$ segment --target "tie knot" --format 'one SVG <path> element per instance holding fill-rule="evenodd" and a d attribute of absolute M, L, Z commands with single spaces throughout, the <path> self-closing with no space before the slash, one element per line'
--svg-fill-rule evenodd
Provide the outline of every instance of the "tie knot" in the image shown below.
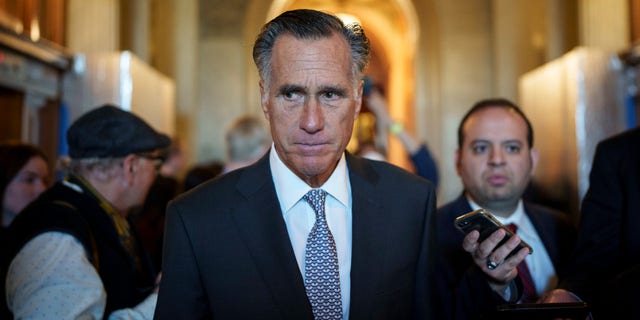
<path fill-rule="evenodd" d="M 317 215 L 324 215 L 324 207 L 327 193 L 321 189 L 313 189 L 303 196 L 303 199 L 309 203 L 312 207 L 316 214 Z"/>
<path fill-rule="evenodd" d="M 516 233 L 518 228 L 516 224 L 512 223 L 511 223 L 506 226 L 507 228 L 508 229 L 515 234 Z"/>

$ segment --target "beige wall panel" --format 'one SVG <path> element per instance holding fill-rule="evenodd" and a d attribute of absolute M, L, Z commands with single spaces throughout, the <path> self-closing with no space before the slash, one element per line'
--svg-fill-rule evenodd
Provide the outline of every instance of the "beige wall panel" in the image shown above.
<path fill-rule="evenodd" d="M 120 42 L 119 37 L 119 0 L 68 0 L 68 17 L 66 29 L 66 46 L 71 50 L 75 52 L 109 52 L 118 51 Z"/>
<path fill-rule="evenodd" d="M 624 127 L 624 106 L 620 84 L 621 78 L 616 56 L 610 52 L 595 49 L 577 48 L 560 58 L 524 75 L 520 81 L 520 89 L 522 97 L 522 107 L 530 118 L 535 132 L 535 146 L 540 150 L 540 157 L 534 180 L 543 196 L 554 202 L 562 203 L 568 213 L 577 220 L 579 204 L 588 187 L 588 177 L 595 148 L 597 142 L 608 136 L 621 131 Z"/>
<path fill-rule="evenodd" d="M 233 38 L 210 38 L 200 43 L 200 67 L 199 74 L 200 90 L 199 111 L 196 122 L 198 139 L 197 144 L 197 161 L 220 160 L 225 159 L 224 142 L 224 135 L 226 127 L 237 117 L 246 113 L 261 114 L 260 105 L 245 105 L 243 96 L 245 92 L 245 65 L 243 57 L 244 47 L 242 42 Z"/>
<path fill-rule="evenodd" d="M 439 204 L 443 204 L 452 200 L 462 192 L 462 186 L 455 169 L 454 157 L 457 146 L 457 127 L 459 122 L 464 114 L 476 100 L 492 95 L 493 89 L 493 74 L 491 62 L 492 47 L 491 49 L 490 10 L 487 1 L 443 1 L 437 1 L 437 11 L 439 15 L 440 45 L 440 64 L 439 77 L 441 89 L 440 96 L 441 119 L 442 123 L 441 142 L 442 147 L 440 153 L 439 166 L 441 178 Z"/>

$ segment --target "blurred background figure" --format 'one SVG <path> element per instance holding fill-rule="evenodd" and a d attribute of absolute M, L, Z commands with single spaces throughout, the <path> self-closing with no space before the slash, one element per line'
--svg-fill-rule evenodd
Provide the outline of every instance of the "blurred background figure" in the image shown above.
<path fill-rule="evenodd" d="M 48 187 L 50 174 L 47 162 L 47 158 L 41 150 L 35 146 L 16 142 L 5 142 L 0 145 L 0 193 L 2 196 L 2 214 L 0 217 L 2 227 L 0 233 L 0 240 L 4 233 L 4 230 L 13 220 L 17 214 L 31 202 L 37 198 Z"/>
<path fill-rule="evenodd" d="M 7 230 L 6 254 L 0 267 L 0 307 L 5 304 L 16 319 L 152 319 L 157 297 L 156 287 L 158 279 L 146 252 L 130 219 L 131 210 L 143 203 L 163 161 L 163 151 L 169 147 L 171 139 L 153 128 L 140 117 L 113 105 L 104 105 L 92 109 L 76 119 L 66 131 L 70 161 L 67 175 L 45 191 L 16 217 Z M 1 319 L 12 319 L 1 314 Z"/>
<path fill-rule="evenodd" d="M 245 115 L 235 120 L 228 129 L 226 135 L 227 160 L 224 165 L 223 174 L 252 164 L 264 155 L 271 145 L 271 138 L 269 132 L 261 119 L 257 117 L 249 115 Z"/>
<path fill-rule="evenodd" d="M 162 165 L 159 171 L 159 175 L 162 177 L 172 178 L 179 181 L 179 178 L 185 168 L 186 164 L 186 158 L 184 152 L 182 143 L 179 137 L 172 137 L 172 143 L 167 151 L 165 160 Z"/>
<path fill-rule="evenodd" d="M 590 304 L 595 319 L 640 319 L 640 310 L 636 307 L 640 282 L 640 239 L 637 228 L 640 223 L 640 153 L 640 127 L 635 127 L 600 141 L 597 145 L 589 178 L 589 188 L 582 202 L 578 242 L 569 264 L 570 272 L 561 281 L 559 285 L 560 290 L 555 290 L 541 302 L 556 302 L 575 301 L 578 297 Z"/>
<path fill-rule="evenodd" d="M 384 148 L 380 147 L 379 140 L 386 140 L 388 133 L 398 138 L 409 157 L 415 169 L 415 173 L 420 176 L 431 181 L 437 188 L 439 180 L 438 168 L 435 161 L 425 143 L 421 142 L 404 129 L 402 124 L 392 119 L 388 111 L 388 106 L 384 96 L 378 86 L 369 78 L 365 76 L 363 93 L 365 97 L 364 101 L 367 108 L 375 117 L 375 123 L 376 127 L 375 136 L 359 142 L 358 155 L 375 160 L 386 160 Z M 362 113 L 360 120 L 367 121 L 367 113 Z"/>
<path fill-rule="evenodd" d="M 183 192 L 186 192 L 202 183 L 215 177 L 222 173 L 224 166 L 223 162 L 216 161 L 208 163 L 195 165 L 188 170 L 185 176 L 183 184 Z"/>
<path fill-rule="evenodd" d="M 143 244 L 148 251 L 156 271 L 160 271 L 164 231 L 165 211 L 168 202 L 182 192 L 180 180 L 180 175 L 186 165 L 186 161 L 181 143 L 178 137 L 173 137 L 172 143 L 166 151 L 165 159 L 158 172 L 156 178 L 150 188 L 143 205 L 134 211 L 134 218 L 139 235 Z"/>
<path fill-rule="evenodd" d="M 567 271 L 568 259 L 576 241 L 576 229 L 565 213 L 522 199 L 522 194 L 534 175 L 538 162 L 538 151 L 534 146 L 534 131 L 530 120 L 514 102 L 500 98 L 491 98 L 477 101 L 461 119 L 458 131 L 458 146 L 454 158 L 463 187 L 460 197 L 439 207 L 436 217 L 438 225 L 438 244 L 441 256 L 439 274 L 440 288 L 439 297 L 444 297 L 442 304 L 445 311 L 453 314 L 440 318 L 471 319 L 493 318 L 496 304 L 513 303 L 531 303 L 556 286 L 559 277 Z M 508 256 L 516 244 L 512 241 L 500 242 L 505 235 L 503 230 L 494 231 L 488 238 L 480 240 L 480 234 L 475 230 L 466 237 L 453 226 L 456 217 L 468 212 L 484 208 L 520 238 L 531 246 L 533 254 L 529 255 L 527 250 L 515 251 L 513 256 Z M 474 283 L 470 290 L 459 289 L 459 285 Z M 473 301 L 457 300 L 464 297 L 473 297 Z M 516 276 L 523 286 L 518 286 Z"/>
<path fill-rule="evenodd" d="M 356 124 L 354 126 L 354 139 L 349 143 L 355 145 L 351 150 L 357 155 L 368 159 L 380 161 L 387 161 L 385 144 L 379 141 L 383 139 L 376 132 L 376 116 L 370 112 L 361 112 L 356 120 Z"/>

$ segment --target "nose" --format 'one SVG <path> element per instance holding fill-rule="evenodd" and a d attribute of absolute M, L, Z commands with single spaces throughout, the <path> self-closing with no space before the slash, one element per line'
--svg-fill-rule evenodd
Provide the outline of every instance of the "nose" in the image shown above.
<path fill-rule="evenodd" d="M 305 101 L 305 104 L 302 109 L 300 117 L 300 128 L 305 131 L 309 133 L 314 133 L 322 130 L 324 126 L 324 117 L 322 105 L 316 99 L 311 97 Z"/>
<path fill-rule="evenodd" d="M 489 165 L 494 166 L 500 166 L 505 164 L 505 159 L 503 151 L 501 148 L 492 148 L 490 153 L 489 160 Z"/>
<path fill-rule="evenodd" d="M 43 179 L 39 179 L 35 182 L 34 189 L 35 191 L 37 195 L 38 195 L 43 192 L 47 188 L 46 184 Z"/>

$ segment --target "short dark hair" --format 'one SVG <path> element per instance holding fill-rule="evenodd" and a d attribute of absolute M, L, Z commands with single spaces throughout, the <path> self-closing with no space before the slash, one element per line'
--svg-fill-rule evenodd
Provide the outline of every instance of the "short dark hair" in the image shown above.
<path fill-rule="evenodd" d="M 268 80 L 271 70 L 271 58 L 273 46 L 278 37 L 284 34 L 289 34 L 299 39 L 317 39 L 329 37 L 333 34 L 341 34 L 349 45 L 351 50 L 352 72 L 355 79 L 359 79 L 369 61 L 370 47 L 369 41 L 360 25 L 356 23 L 345 25 L 339 18 L 334 15 L 315 10 L 299 9 L 284 12 L 264 25 L 254 44 L 253 51 L 253 58 L 262 80 Z"/>
<path fill-rule="evenodd" d="M 493 98 L 481 100 L 475 103 L 471 108 L 464 116 L 461 121 L 458 128 L 458 148 L 462 149 L 464 137 L 463 129 L 464 125 L 470 116 L 478 111 L 488 108 L 496 107 L 505 109 L 512 110 L 522 117 L 526 124 L 527 128 L 527 141 L 530 148 L 533 147 L 533 129 L 531 124 L 529 120 L 521 109 L 514 103 L 506 99 L 502 98 Z"/>
<path fill-rule="evenodd" d="M 4 194 L 8 185 L 18 173 L 27 163 L 32 157 L 40 157 L 46 162 L 48 161 L 47 157 L 41 149 L 35 145 L 13 141 L 9 141 L 0 143 L 0 207 L 4 205 L 2 202 L 4 198 Z"/>

